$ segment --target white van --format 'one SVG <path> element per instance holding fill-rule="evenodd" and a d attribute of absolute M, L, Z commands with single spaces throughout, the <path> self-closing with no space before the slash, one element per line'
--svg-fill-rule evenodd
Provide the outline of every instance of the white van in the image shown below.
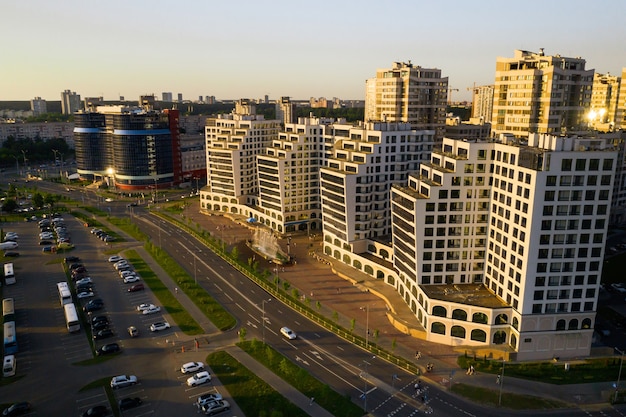
<path fill-rule="evenodd" d="M 3 377 L 7 377 L 14 376 L 16 373 L 16 360 L 14 355 L 6 355 L 8 356 L 4 356 L 3 365 Z"/>

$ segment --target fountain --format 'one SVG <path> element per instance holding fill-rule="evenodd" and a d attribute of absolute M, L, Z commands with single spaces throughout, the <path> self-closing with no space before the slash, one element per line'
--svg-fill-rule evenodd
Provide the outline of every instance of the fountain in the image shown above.
<path fill-rule="evenodd" d="M 254 232 L 252 240 L 247 243 L 252 250 L 261 255 L 265 259 L 278 264 L 283 264 L 289 262 L 289 255 L 284 253 L 280 247 L 277 237 L 273 234 L 271 230 L 257 228 Z"/>

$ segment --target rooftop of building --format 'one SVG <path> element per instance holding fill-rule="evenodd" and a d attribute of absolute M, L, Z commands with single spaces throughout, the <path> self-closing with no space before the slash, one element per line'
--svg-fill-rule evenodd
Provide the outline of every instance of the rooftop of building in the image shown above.
<path fill-rule="evenodd" d="M 471 305 L 488 308 L 508 308 L 508 304 L 491 292 L 481 283 L 473 284 L 445 284 L 421 285 L 421 289 L 426 293 L 429 298 L 449 302 Z"/>

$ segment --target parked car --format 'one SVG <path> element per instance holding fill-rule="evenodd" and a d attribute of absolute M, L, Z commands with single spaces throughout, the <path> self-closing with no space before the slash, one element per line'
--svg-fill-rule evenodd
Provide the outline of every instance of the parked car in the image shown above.
<path fill-rule="evenodd" d="M 150 326 L 150 330 L 153 332 L 161 331 L 166 329 L 170 328 L 170 324 L 166 321 L 162 322 L 158 322 L 154 323 Z"/>
<path fill-rule="evenodd" d="M 76 294 L 78 299 L 82 299 L 94 297 L 94 295 L 95 295 L 93 291 L 82 291 Z"/>
<path fill-rule="evenodd" d="M 126 283 L 134 283 L 140 281 L 140 278 L 136 275 L 127 275 L 127 276 L 123 278 L 123 282 Z"/>
<path fill-rule="evenodd" d="M 293 340 L 297 338 L 297 334 L 287 327 L 282 327 L 280 330 L 281 334 L 285 337 L 291 340 Z"/>
<path fill-rule="evenodd" d="M 211 381 L 211 377 L 208 371 L 203 371 L 198 373 L 187 379 L 187 385 L 191 387 L 194 387 Z"/>
<path fill-rule="evenodd" d="M 83 413 L 81 417 L 102 417 L 107 416 L 108 412 L 108 408 L 106 406 L 102 405 L 98 405 L 90 408 Z"/>
<path fill-rule="evenodd" d="M 217 400 L 219 401 L 210 402 L 201 407 L 202 412 L 207 415 L 213 415 L 230 409 L 230 404 L 225 400 Z"/>
<path fill-rule="evenodd" d="M 204 370 L 204 366 L 203 362 L 190 362 L 183 364 L 180 369 L 181 373 L 186 374 Z"/>
<path fill-rule="evenodd" d="M 155 305 L 150 303 L 145 303 L 141 304 L 136 307 L 137 311 L 142 312 L 147 309 L 153 307 L 155 307 Z"/>
<path fill-rule="evenodd" d="M 20 254 L 17 252 L 12 251 L 8 251 L 4 253 L 5 258 L 6 257 L 19 257 Z"/>
<path fill-rule="evenodd" d="M 221 394 L 217 393 L 210 393 L 208 394 L 204 394 L 198 397 L 196 403 L 198 407 L 203 407 L 201 406 L 205 405 L 210 402 L 222 400 L 223 399 Z"/>
<path fill-rule="evenodd" d="M 128 397 L 126 398 L 120 399 L 118 403 L 119 409 L 123 411 L 126 410 L 140 406 L 142 404 L 142 400 L 138 397 L 130 398 L 132 397 Z"/>
<path fill-rule="evenodd" d="M 30 403 L 26 402 L 17 402 L 6 408 L 2 411 L 2 416 L 16 416 L 25 414 L 29 412 L 32 408 Z"/>
<path fill-rule="evenodd" d="M 93 282 L 93 280 L 89 277 L 85 277 L 76 281 L 75 283 L 77 287 L 86 284 L 92 284 Z"/>
<path fill-rule="evenodd" d="M 111 388 L 121 388 L 133 385 L 135 385 L 138 381 L 137 377 L 133 375 L 120 375 L 112 378 L 110 384 Z"/>
<path fill-rule="evenodd" d="M 113 255 L 108 258 L 108 262 L 112 262 L 115 263 L 125 259 L 118 255 Z"/>
<path fill-rule="evenodd" d="M 99 340 L 107 338 L 114 336 L 114 334 L 112 330 L 110 329 L 102 329 L 104 330 L 100 330 L 93 334 L 93 339 L 95 340 Z"/>
<path fill-rule="evenodd" d="M 110 343 L 104 345 L 97 349 L 96 354 L 99 356 L 115 353 L 119 352 L 120 348 L 118 344 L 116 343 Z"/>
<path fill-rule="evenodd" d="M 104 315 L 100 315 L 92 317 L 91 322 L 92 325 L 98 322 L 103 322 L 108 323 L 109 321 L 108 317 Z"/>
<path fill-rule="evenodd" d="M 101 299 L 97 298 L 89 301 L 82 309 L 86 312 L 91 312 L 99 310 L 103 308 L 104 307 L 104 303 Z"/>
<path fill-rule="evenodd" d="M 128 292 L 133 292 L 140 291 L 145 289 L 143 283 L 138 283 L 140 284 L 135 284 L 128 288 Z"/>
<path fill-rule="evenodd" d="M 152 305 L 152 306 L 148 308 L 143 310 L 142 313 L 144 315 L 154 314 L 160 312 L 161 310 L 162 309 L 158 306 L 156 306 Z"/>
<path fill-rule="evenodd" d="M 92 332 L 98 332 L 96 331 L 104 330 L 109 328 L 109 323 L 104 321 L 100 321 L 92 324 L 91 328 L 92 330 Z"/>

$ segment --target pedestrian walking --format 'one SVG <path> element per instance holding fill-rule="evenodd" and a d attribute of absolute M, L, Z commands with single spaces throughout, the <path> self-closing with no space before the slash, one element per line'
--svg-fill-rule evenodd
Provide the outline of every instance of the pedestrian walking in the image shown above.
<path fill-rule="evenodd" d="M 470 365 L 470 375 L 473 375 L 475 373 L 475 369 L 473 365 Z"/>
<path fill-rule="evenodd" d="M 311 396 L 309 406 L 312 406 L 313 405 L 315 400 L 313 396 L 312 398 Z"/>
<path fill-rule="evenodd" d="M 501 381 L 501 376 L 499 375 L 497 375 L 496 382 L 497 385 L 499 385 Z"/>

